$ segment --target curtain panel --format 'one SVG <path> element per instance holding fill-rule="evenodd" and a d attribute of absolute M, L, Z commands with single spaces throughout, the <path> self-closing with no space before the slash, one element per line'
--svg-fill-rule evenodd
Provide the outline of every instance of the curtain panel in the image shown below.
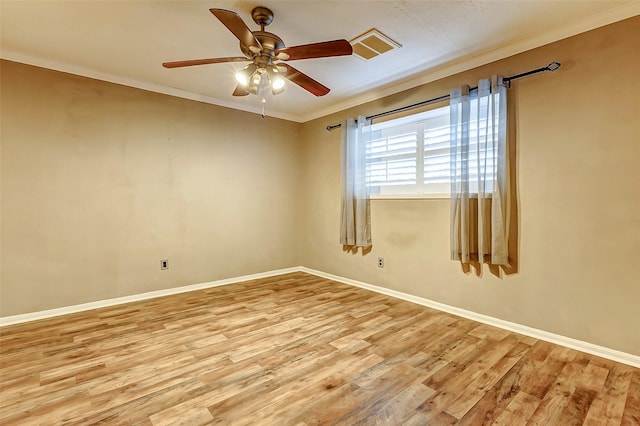
<path fill-rule="evenodd" d="M 509 193 L 507 140 L 507 101 L 506 88 L 501 77 L 494 76 L 491 80 L 485 79 L 479 81 L 478 89 L 471 91 L 468 85 L 452 90 L 450 96 L 450 160 L 451 176 L 450 237 L 451 259 L 466 264 L 476 261 L 480 263 L 487 262 L 496 265 L 508 265 L 508 259 Z"/>
<path fill-rule="evenodd" d="M 370 210 L 369 192 L 366 182 L 366 149 L 367 143 L 371 138 L 371 122 L 364 117 L 360 116 L 357 121 L 351 118 L 347 119 L 346 125 L 342 126 L 341 161 L 341 215 L 340 242 L 343 246 L 368 248 L 372 246 L 371 237 Z"/>

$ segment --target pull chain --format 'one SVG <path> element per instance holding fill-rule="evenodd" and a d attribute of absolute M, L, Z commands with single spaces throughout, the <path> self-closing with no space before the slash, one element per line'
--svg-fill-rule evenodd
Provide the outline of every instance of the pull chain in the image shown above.
<path fill-rule="evenodd" d="M 262 111 L 261 115 L 263 119 L 266 117 L 265 113 L 265 109 L 266 99 L 264 97 L 261 99 L 262 107 Z"/>

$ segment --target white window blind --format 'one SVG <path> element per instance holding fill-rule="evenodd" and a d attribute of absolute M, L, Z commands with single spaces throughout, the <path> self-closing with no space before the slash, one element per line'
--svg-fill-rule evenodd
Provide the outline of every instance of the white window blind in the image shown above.
<path fill-rule="evenodd" d="M 373 137 L 367 146 L 367 159 L 366 178 L 372 194 L 436 194 L 449 192 L 449 107 L 444 107 L 398 119 L 372 124 Z"/>
<path fill-rule="evenodd" d="M 367 183 L 371 186 L 400 186 L 415 185 L 417 177 L 417 163 L 418 135 L 415 126 L 411 124 L 392 127 L 378 128 L 372 127 L 374 137 L 367 146 L 367 167 L 366 171 Z"/>
<path fill-rule="evenodd" d="M 372 140 L 367 144 L 366 157 L 366 178 L 371 194 L 392 195 L 415 194 L 450 194 L 450 112 L 447 106 L 432 110 L 372 125 Z M 487 127 L 487 121 L 471 120 L 469 132 L 471 136 L 469 157 L 471 161 L 469 171 L 471 180 L 477 180 L 479 167 L 487 167 L 495 170 L 495 153 L 492 146 L 487 147 L 485 133 L 490 141 L 493 129 Z M 477 117 L 477 105 L 471 109 L 471 117 Z M 472 192 L 477 192 L 477 185 L 470 188 Z M 487 192 L 493 189 L 488 185 Z"/>

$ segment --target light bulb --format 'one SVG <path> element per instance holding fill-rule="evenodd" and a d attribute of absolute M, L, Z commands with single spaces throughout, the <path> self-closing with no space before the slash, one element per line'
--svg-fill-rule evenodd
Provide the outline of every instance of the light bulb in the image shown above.
<path fill-rule="evenodd" d="M 259 69 L 258 71 L 254 73 L 251 77 L 250 82 L 251 85 L 259 85 L 261 81 L 262 77 L 262 74 Z"/>
<path fill-rule="evenodd" d="M 280 77 L 274 77 L 271 82 L 272 88 L 272 89 L 277 90 L 281 89 L 284 87 L 285 83 L 284 79 Z"/>
<path fill-rule="evenodd" d="M 241 70 L 237 72 L 236 71 L 235 77 L 237 81 L 240 85 L 245 86 L 247 85 L 249 81 L 248 78 L 245 73 Z"/>
<path fill-rule="evenodd" d="M 279 71 L 277 66 L 273 65 L 267 69 L 267 73 L 269 78 L 269 82 L 273 95 L 276 95 L 284 91 L 285 82 L 283 78 L 279 75 Z"/>
<path fill-rule="evenodd" d="M 257 66 L 254 64 L 250 64 L 243 69 L 236 71 L 235 77 L 238 83 L 242 86 L 246 86 L 250 84 L 251 78 L 253 76 L 256 74 Z"/>

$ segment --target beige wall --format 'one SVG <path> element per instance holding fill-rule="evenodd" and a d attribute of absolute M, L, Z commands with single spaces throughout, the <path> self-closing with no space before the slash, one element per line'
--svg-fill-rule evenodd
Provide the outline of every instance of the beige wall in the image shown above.
<path fill-rule="evenodd" d="M 1 95 L 1 184 L 2 208 L 0 316 L 7 316 L 288 267 L 298 265 L 297 205 L 299 168 L 298 124 L 241 112 L 24 65 L 3 61 Z M 169 270 L 160 271 L 160 259 L 169 258 Z"/>
<path fill-rule="evenodd" d="M 306 123 L 303 129 L 303 192 L 300 215 L 304 239 L 303 266 L 405 292 L 476 312 L 635 354 L 640 356 L 640 273 L 638 269 L 640 254 L 640 59 L 636 44 L 640 37 L 640 17 L 636 17 L 454 76 L 344 112 Z M 373 249 L 368 255 L 344 253 L 339 243 L 340 177 L 339 173 L 340 131 L 326 132 L 324 126 L 341 122 L 346 116 L 368 115 L 447 93 L 452 87 L 494 74 L 511 75 L 545 65 L 554 59 L 562 63 L 562 69 L 553 74 L 531 76 L 514 83 L 510 93 L 515 131 L 518 201 L 518 273 L 496 277 L 485 268 L 480 277 L 472 273 L 463 273 L 459 264 L 448 260 L 449 200 L 372 200 L 372 225 Z M 385 269 L 376 267 L 377 256 L 385 257 Z"/>

